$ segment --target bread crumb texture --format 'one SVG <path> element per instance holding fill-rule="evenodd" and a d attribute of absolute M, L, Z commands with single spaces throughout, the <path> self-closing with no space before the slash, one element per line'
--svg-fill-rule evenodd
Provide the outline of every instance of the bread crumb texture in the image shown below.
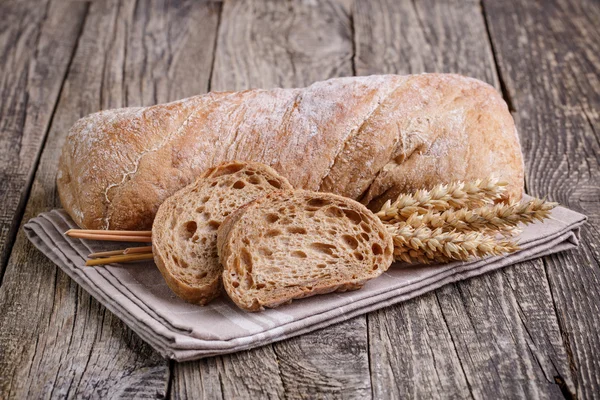
<path fill-rule="evenodd" d="M 222 272 L 217 253 L 217 230 L 227 216 L 245 204 L 272 191 L 292 188 L 286 179 L 280 176 L 270 167 L 258 163 L 240 162 L 235 161 L 225 163 L 208 170 L 192 184 L 179 191 L 165 201 L 160 207 L 153 225 L 152 233 L 154 258 L 169 287 L 179 296 L 189 302 L 203 305 L 220 294 L 222 290 L 221 276 Z"/>
<path fill-rule="evenodd" d="M 364 206 L 356 201 L 336 195 L 300 190 L 283 190 L 274 192 L 256 200 L 229 216 L 218 232 L 218 245 L 220 258 L 224 268 L 223 279 L 225 289 L 230 297 L 240 308 L 250 311 L 257 311 L 269 307 L 275 307 L 293 300 L 318 294 L 359 289 L 365 282 L 378 276 L 388 269 L 392 262 L 393 246 L 392 239 L 379 219 Z"/>

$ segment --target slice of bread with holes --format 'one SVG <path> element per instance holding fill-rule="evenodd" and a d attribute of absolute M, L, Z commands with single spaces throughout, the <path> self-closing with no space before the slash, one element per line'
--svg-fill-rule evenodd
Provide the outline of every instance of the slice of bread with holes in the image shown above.
<path fill-rule="evenodd" d="M 152 233 L 152 243 L 155 262 L 170 288 L 181 298 L 195 304 L 204 305 L 222 292 L 222 268 L 219 262 L 217 251 L 217 229 L 228 215 L 243 205 L 274 190 L 293 189 L 288 181 L 271 168 L 260 163 L 244 162 L 228 162 L 208 170 L 193 183 L 182 189 L 169 198 L 160 206 L 153 224 Z"/>
<path fill-rule="evenodd" d="M 248 311 L 256 311 L 288 303 L 295 299 L 332 292 L 359 289 L 369 280 L 377 277 L 389 268 L 393 259 L 393 243 L 391 237 L 380 220 L 363 205 L 353 200 L 332 194 L 298 190 L 284 190 L 270 193 L 246 205 L 228 217 L 218 230 L 218 247 L 220 260 L 224 268 L 223 281 L 225 289 L 230 298 L 241 308 Z"/>

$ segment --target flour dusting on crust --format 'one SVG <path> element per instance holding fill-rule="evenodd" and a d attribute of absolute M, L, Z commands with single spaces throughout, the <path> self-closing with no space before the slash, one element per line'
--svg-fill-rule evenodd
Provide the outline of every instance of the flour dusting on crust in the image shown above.
<path fill-rule="evenodd" d="M 458 179 L 472 179 L 496 174 L 510 183 L 509 196 L 520 197 L 523 184 L 523 162 L 513 120 L 500 94 L 482 81 L 456 75 L 422 74 L 407 76 L 388 75 L 329 79 L 302 89 L 251 90 L 240 92 L 211 93 L 157 106 L 103 111 L 80 119 L 69 132 L 60 161 L 57 185 L 63 206 L 80 226 L 88 228 L 145 229 L 150 227 L 158 207 L 165 199 L 213 165 L 232 159 L 262 162 L 271 166 L 298 188 L 329 191 L 357 199 L 376 207 L 381 201 L 402 191 Z"/>

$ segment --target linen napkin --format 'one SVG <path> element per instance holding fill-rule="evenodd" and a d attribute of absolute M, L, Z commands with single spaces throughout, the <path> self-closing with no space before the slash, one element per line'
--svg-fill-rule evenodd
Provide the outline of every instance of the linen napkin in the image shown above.
<path fill-rule="evenodd" d="M 64 210 L 55 210 L 41 214 L 27 223 L 24 228 L 30 241 L 83 288 L 122 320 L 144 340 L 166 357 L 182 361 L 245 350 L 306 333 L 421 295 L 449 283 L 473 277 L 515 263 L 577 247 L 580 227 L 585 222 L 586 216 L 558 206 L 552 212 L 550 219 L 527 226 L 518 239 L 521 250 L 513 254 L 465 262 L 457 262 L 441 265 L 392 265 L 389 270 L 377 279 L 367 282 L 363 289 L 356 291 L 323 295 L 295 301 L 291 304 L 257 313 L 248 313 L 239 309 L 225 296 L 203 307 L 186 303 L 174 295 L 167 286 L 162 276 L 152 261 L 96 267 L 84 267 L 88 253 L 125 248 L 127 244 L 74 239 L 63 235 L 66 230 L 77 227 Z"/>

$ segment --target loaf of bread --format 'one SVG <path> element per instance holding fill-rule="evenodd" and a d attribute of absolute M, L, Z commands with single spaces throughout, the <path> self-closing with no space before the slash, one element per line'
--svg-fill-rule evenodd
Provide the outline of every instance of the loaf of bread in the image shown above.
<path fill-rule="evenodd" d="M 393 259 L 393 241 L 380 220 L 362 204 L 345 197 L 302 190 L 275 191 L 244 206 L 226 218 L 218 231 L 218 245 L 219 257 L 223 266 L 223 283 L 228 296 L 241 308 L 248 311 L 257 311 L 267 307 L 271 308 L 288 303 L 295 299 L 326 293 L 359 289 L 369 280 L 377 277 L 388 269 Z"/>
<path fill-rule="evenodd" d="M 222 290 L 221 278 L 223 270 L 219 262 L 217 251 L 217 229 L 227 216 L 245 204 L 276 190 L 293 189 L 287 180 L 279 175 L 270 167 L 257 163 L 229 162 L 207 170 L 193 183 L 180 190 L 170 197 L 160 206 L 152 228 L 152 245 L 155 262 L 170 288 L 181 298 L 192 303 L 203 305 L 220 294 Z"/>
<path fill-rule="evenodd" d="M 206 94 L 166 104 L 143 108 L 128 108 L 104 111 L 82 118 L 70 130 L 60 159 L 57 183 L 62 205 L 80 227 L 94 229 L 149 229 L 160 204 L 173 193 L 190 183 L 206 169 L 225 161 L 237 159 L 261 162 L 270 166 L 287 178 L 294 187 L 337 194 L 355 199 L 374 209 L 400 193 L 458 180 L 472 180 L 495 175 L 508 183 L 507 197 L 521 198 L 523 185 L 523 165 L 519 142 L 512 117 L 500 94 L 492 87 L 480 81 L 456 75 L 438 74 L 424 74 L 408 76 L 393 75 L 339 78 L 317 83 L 302 89 L 278 89 Z"/>

